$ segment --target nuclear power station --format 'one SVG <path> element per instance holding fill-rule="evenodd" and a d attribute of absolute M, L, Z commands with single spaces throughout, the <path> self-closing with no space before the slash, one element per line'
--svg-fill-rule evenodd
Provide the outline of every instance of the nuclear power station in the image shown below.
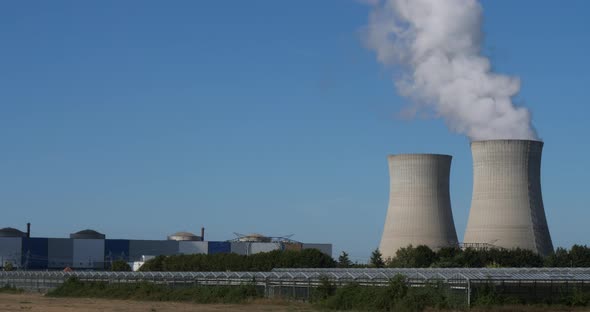
<path fill-rule="evenodd" d="M 472 142 L 471 146 L 473 158 L 473 190 L 471 207 L 467 226 L 464 238 L 464 243 L 486 243 L 494 246 L 506 248 L 522 248 L 532 250 L 542 255 L 546 255 L 554 251 L 546 220 L 541 191 L 540 173 L 543 142 L 524 140 L 492 140 Z"/>
<path fill-rule="evenodd" d="M 425 245 L 433 249 L 450 246 L 457 246 L 457 237 L 452 214 L 449 190 L 449 182 L 451 161 L 452 157 L 448 155 L 422 154 L 389 155 L 390 187 L 390 197 L 384 230 L 380 245 L 380 249 L 384 258 L 394 257 L 397 249 L 411 245 Z"/>
<path fill-rule="evenodd" d="M 480 248 L 519 248 L 531 250 L 545 256 L 554 251 L 547 224 L 541 192 L 540 173 L 543 142 L 527 140 L 490 140 L 471 142 L 473 158 L 473 186 L 472 203 L 462 246 Z M 390 197 L 384 229 L 379 249 L 385 258 L 394 257 L 398 249 L 411 245 L 425 245 L 435 250 L 448 246 L 459 246 L 454 224 L 449 193 L 449 183 L 451 156 L 426 154 L 389 155 L 390 187 Z"/>
<path fill-rule="evenodd" d="M 252 234 L 228 241 L 211 241 L 205 240 L 204 227 L 199 235 L 184 231 L 171 234 L 164 240 L 152 240 L 121 238 L 117 239 L 108 238 L 103 234 L 91 229 L 87 229 L 70 234 L 69 238 L 59 237 L 32 237 L 29 224 L 27 224 L 27 231 L 23 232 L 15 228 L 0 228 L 0 272 L 8 265 L 19 270 L 62 270 L 66 268 L 78 270 L 103 270 L 110 267 L 113 261 L 118 260 L 128 262 L 133 267 L 149 259 L 159 256 L 206 254 L 227 254 L 231 253 L 247 256 L 264 252 L 279 251 L 301 251 L 307 249 L 315 249 L 332 257 L 332 244 L 298 242 L 284 237 L 270 237 L 258 234 Z"/>

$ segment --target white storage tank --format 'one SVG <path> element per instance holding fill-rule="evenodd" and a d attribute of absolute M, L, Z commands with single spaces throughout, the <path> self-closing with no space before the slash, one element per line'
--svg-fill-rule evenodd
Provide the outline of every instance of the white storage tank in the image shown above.
<path fill-rule="evenodd" d="M 177 232 L 168 236 L 167 238 L 168 240 L 181 241 L 203 241 L 202 237 L 192 233 L 184 231 L 180 231 L 182 232 Z"/>
<path fill-rule="evenodd" d="M 71 239 L 102 239 L 104 240 L 106 236 L 103 234 L 91 229 L 85 229 L 87 230 L 82 230 L 75 233 L 71 233 L 70 236 Z"/>
<path fill-rule="evenodd" d="M 243 242 L 262 242 L 269 243 L 273 240 L 271 238 L 257 233 L 252 233 L 241 237 L 239 237 L 238 241 Z"/>

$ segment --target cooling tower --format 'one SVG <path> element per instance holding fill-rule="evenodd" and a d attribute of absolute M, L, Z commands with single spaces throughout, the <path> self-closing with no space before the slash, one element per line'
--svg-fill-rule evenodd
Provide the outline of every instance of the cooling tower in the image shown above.
<path fill-rule="evenodd" d="M 380 251 L 385 259 L 393 257 L 398 249 L 410 245 L 426 245 L 435 250 L 447 246 L 457 246 L 457 237 L 452 214 L 449 192 L 449 181 L 451 161 L 452 157 L 448 155 L 420 154 L 389 155 L 390 187 L 390 199 L 383 234 L 380 245 Z"/>
<path fill-rule="evenodd" d="M 524 140 L 493 140 L 489 141 L 476 141 L 471 143 L 473 158 L 474 175 L 472 201 L 469 217 L 464 239 L 465 244 L 488 244 L 505 248 L 520 248 L 532 250 L 542 255 L 546 255 L 552 252 L 553 248 L 544 210 L 541 191 L 540 174 L 541 158 L 543 142 Z"/>

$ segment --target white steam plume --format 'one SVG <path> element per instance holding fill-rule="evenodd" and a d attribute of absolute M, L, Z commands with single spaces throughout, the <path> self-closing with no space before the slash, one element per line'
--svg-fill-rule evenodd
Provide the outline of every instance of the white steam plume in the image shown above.
<path fill-rule="evenodd" d="M 396 86 L 400 94 L 410 98 L 419 106 L 425 105 L 433 109 L 437 115 L 443 117 L 451 130 L 466 135 L 472 140 L 507 139 L 538 139 L 535 131 L 531 124 L 530 112 L 524 108 L 515 106 L 510 99 L 520 91 L 520 79 L 491 72 L 490 60 L 481 55 L 482 27 L 482 8 L 477 0 L 385 0 L 384 3 L 374 5 L 365 34 L 368 47 L 376 52 L 378 61 L 386 65 L 394 65 L 402 69 L 402 74 L 396 78 Z"/>

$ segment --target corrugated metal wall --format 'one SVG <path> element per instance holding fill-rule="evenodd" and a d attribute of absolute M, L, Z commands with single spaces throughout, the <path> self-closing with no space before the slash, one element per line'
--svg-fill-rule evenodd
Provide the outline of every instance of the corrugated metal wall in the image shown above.
<path fill-rule="evenodd" d="M 275 242 L 269 242 L 271 243 L 263 242 L 230 242 L 230 252 L 235 253 L 241 255 L 249 255 L 264 252 L 270 252 L 276 250 L 280 250 L 284 249 L 283 243 Z M 294 246 L 290 246 L 291 250 L 301 250 L 301 248 Z"/>
<path fill-rule="evenodd" d="M 319 244 L 307 243 L 303 243 L 303 249 L 315 249 L 319 250 L 323 253 L 331 257 L 332 255 L 332 244 Z"/>
<path fill-rule="evenodd" d="M 22 242 L 22 238 L 18 237 L 0 237 L 0 266 L 3 267 L 7 263 L 11 263 L 15 267 L 20 267 L 21 265 Z"/>
<path fill-rule="evenodd" d="M 22 243 L 22 260 L 23 268 L 30 270 L 42 270 L 48 268 L 48 238 L 23 238 Z"/>
<path fill-rule="evenodd" d="M 73 239 L 73 268 L 89 268 L 100 269 L 104 268 L 104 239 Z"/>
<path fill-rule="evenodd" d="M 182 254 L 207 254 L 208 252 L 208 243 L 210 243 L 211 242 L 195 241 L 180 241 L 179 244 L 179 253 Z"/>
<path fill-rule="evenodd" d="M 62 269 L 66 267 L 71 267 L 73 264 L 73 242 L 71 239 L 63 238 L 48 238 L 48 267 L 53 268 Z"/>
<path fill-rule="evenodd" d="M 150 255 L 154 256 L 163 255 L 173 255 L 178 253 L 179 249 L 179 245 L 178 241 L 174 241 L 148 240 L 130 240 L 129 255 L 130 253 L 130 261 L 139 261 L 142 255 Z"/>
<path fill-rule="evenodd" d="M 231 243 L 227 242 L 219 242 L 209 241 L 208 244 L 208 254 L 229 253 L 231 252 Z"/>
<path fill-rule="evenodd" d="M 247 255 L 248 253 L 249 248 L 249 243 L 243 242 L 231 242 L 230 245 L 230 249 L 231 253 L 235 253 L 241 255 Z"/>
<path fill-rule="evenodd" d="M 249 253 L 247 254 L 254 254 L 264 252 L 268 252 L 276 250 L 280 250 L 282 247 L 280 243 L 271 243 L 255 242 L 251 242 L 249 246 Z"/>
<path fill-rule="evenodd" d="M 130 241 L 123 239 L 106 239 L 105 242 L 105 251 L 104 249 L 105 261 L 107 262 L 119 260 L 129 261 L 130 253 Z"/>

